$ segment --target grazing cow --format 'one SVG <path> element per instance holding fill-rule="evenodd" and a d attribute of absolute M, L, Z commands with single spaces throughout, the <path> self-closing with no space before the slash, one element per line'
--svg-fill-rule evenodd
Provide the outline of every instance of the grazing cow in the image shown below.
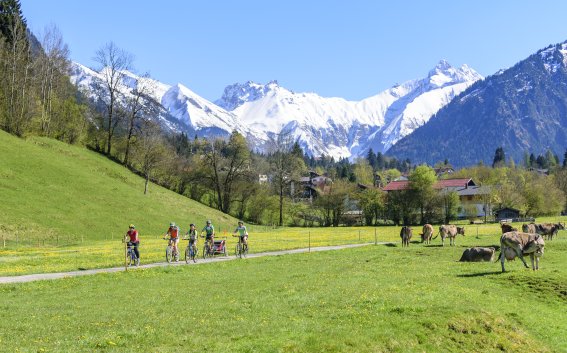
<path fill-rule="evenodd" d="M 501 223 L 501 227 L 502 233 L 503 234 L 507 232 L 514 231 L 518 231 L 518 229 L 514 227 L 507 223 Z"/>
<path fill-rule="evenodd" d="M 408 226 L 404 226 L 401 228 L 400 235 L 401 239 L 402 237 L 402 246 L 409 246 L 409 242 L 412 236 L 412 228 Z"/>
<path fill-rule="evenodd" d="M 464 262 L 478 262 L 485 261 L 490 262 L 494 261 L 495 249 L 494 247 L 472 247 L 474 248 L 469 248 L 464 251 L 462 256 L 459 261 Z"/>
<path fill-rule="evenodd" d="M 533 270 L 539 270 L 539 258 L 543 255 L 545 243 L 543 237 L 539 234 L 527 233 L 514 231 L 503 234 L 500 239 L 501 249 L 500 257 L 502 272 L 505 272 L 504 260 L 513 260 L 516 256 L 520 258 L 526 268 L 530 268 L 529 267 L 523 257 L 523 255 L 530 255 L 531 262 Z M 535 266 L 534 263 L 534 257 L 535 259 Z"/>
<path fill-rule="evenodd" d="M 465 229 L 464 227 L 460 227 L 453 225 L 442 225 L 439 229 L 439 233 L 441 236 L 443 246 L 444 246 L 444 242 L 447 237 L 449 238 L 451 246 L 455 246 L 455 238 L 457 234 L 462 234 L 464 237 L 465 233 Z"/>
<path fill-rule="evenodd" d="M 430 224 L 425 224 L 422 229 L 422 233 L 420 234 L 422 243 L 425 242 L 426 244 L 430 244 L 433 234 L 434 230 L 432 225 Z"/>
<path fill-rule="evenodd" d="M 525 233 L 530 233 L 535 234 L 536 232 L 537 225 L 535 223 L 532 223 L 528 224 L 523 224 L 522 227 L 522 231 Z"/>
<path fill-rule="evenodd" d="M 535 224 L 536 228 L 535 233 L 537 233 L 543 236 L 547 236 L 547 240 L 553 240 L 554 236 L 557 235 L 558 231 L 561 230 L 566 229 L 564 225 L 560 223 L 556 224 L 546 223 L 544 224 Z"/>

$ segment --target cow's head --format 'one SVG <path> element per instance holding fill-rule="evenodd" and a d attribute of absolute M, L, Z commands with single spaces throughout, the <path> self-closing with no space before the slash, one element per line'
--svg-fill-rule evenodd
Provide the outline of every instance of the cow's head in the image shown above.
<path fill-rule="evenodd" d="M 457 234 L 461 234 L 461 235 L 465 236 L 465 227 L 457 227 Z"/>
<path fill-rule="evenodd" d="M 527 243 L 523 250 L 524 253 L 534 253 L 535 256 L 542 256 L 544 252 L 545 243 L 543 237 L 539 234 L 534 234 L 533 238 Z"/>
<path fill-rule="evenodd" d="M 557 225 L 559 230 L 564 230 L 565 228 L 565 223 L 562 224 L 560 221 Z"/>

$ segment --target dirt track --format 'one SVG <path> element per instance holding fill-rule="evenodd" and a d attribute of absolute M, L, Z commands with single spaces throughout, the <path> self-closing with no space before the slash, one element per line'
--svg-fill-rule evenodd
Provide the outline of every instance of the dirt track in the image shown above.
<path fill-rule="evenodd" d="M 125 271 L 125 267 L 115 267 L 113 268 L 105 268 L 88 270 L 54 273 L 34 274 L 18 276 L 14 276 L 0 277 L 0 284 L 19 283 L 43 280 L 49 280 L 97 274 L 100 273 L 109 273 Z M 365 246 L 375 244 L 373 243 L 365 243 L 363 244 L 354 244 L 333 246 L 321 247 L 303 248 L 299 249 L 249 254 L 247 258 L 254 258 L 268 256 L 277 256 L 289 254 L 324 251 L 335 250 Z M 141 265 L 136 268 L 130 268 L 130 270 L 159 267 L 188 265 L 183 261 L 175 263 L 171 263 L 164 262 Z M 200 259 L 195 263 L 189 263 L 189 265 L 196 265 L 224 261 L 235 260 L 236 256 L 228 256 L 226 257 L 216 257 L 205 259 Z M 388 244 L 386 243 L 377 243 L 380 244 Z"/>

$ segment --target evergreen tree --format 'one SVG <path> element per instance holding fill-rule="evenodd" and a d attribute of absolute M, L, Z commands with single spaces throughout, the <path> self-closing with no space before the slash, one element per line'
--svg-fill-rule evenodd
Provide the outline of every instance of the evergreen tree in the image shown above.
<path fill-rule="evenodd" d="M 533 153 L 531 153 L 529 157 L 529 163 L 528 167 L 530 167 L 535 168 L 536 166 L 536 159 Z"/>
<path fill-rule="evenodd" d="M 370 148 L 367 155 L 367 159 L 369 164 L 372 168 L 374 170 L 376 170 L 377 157 L 372 148 Z"/>
<path fill-rule="evenodd" d="M 375 169 L 379 170 L 383 170 L 385 167 L 385 162 L 383 154 L 380 152 L 379 151 L 376 155 L 376 167 Z"/>
<path fill-rule="evenodd" d="M 2 35 L 6 40 L 8 44 L 12 44 L 14 41 L 14 37 L 13 28 L 19 24 L 23 26 L 24 32 L 27 32 L 27 25 L 26 20 L 23 16 L 21 9 L 20 0 L 0 0 L 0 31 Z"/>
<path fill-rule="evenodd" d="M 505 153 L 504 152 L 503 147 L 498 147 L 495 152 L 495 153 L 492 165 L 493 168 L 500 167 L 504 166 L 506 161 Z"/>
<path fill-rule="evenodd" d="M 567 166 L 567 148 L 564 154 L 563 167 L 564 168 L 566 168 Z"/>

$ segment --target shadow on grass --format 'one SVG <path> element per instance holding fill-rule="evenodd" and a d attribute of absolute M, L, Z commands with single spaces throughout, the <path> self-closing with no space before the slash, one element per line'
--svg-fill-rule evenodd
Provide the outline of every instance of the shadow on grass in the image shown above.
<path fill-rule="evenodd" d="M 499 275 L 503 272 L 499 271 L 493 271 L 489 272 L 485 272 L 466 274 L 460 274 L 456 276 L 458 277 L 465 278 L 480 277 L 496 275 Z"/>
<path fill-rule="evenodd" d="M 397 247 L 397 244 L 395 243 L 387 243 L 382 245 L 385 245 L 383 246 L 390 247 Z"/>

